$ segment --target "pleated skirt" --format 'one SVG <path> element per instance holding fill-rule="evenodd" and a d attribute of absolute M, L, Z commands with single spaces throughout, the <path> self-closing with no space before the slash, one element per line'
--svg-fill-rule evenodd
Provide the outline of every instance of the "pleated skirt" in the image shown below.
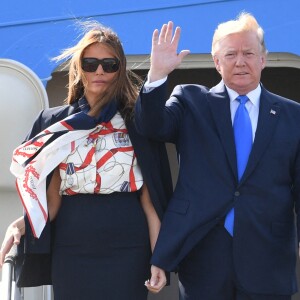
<path fill-rule="evenodd" d="M 114 193 L 106 195 L 82 194 L 71 196 L 63 196 L 62 204 L 55 222 L 55 232 L 52 263 L 52 277 L 55 300 L 143 300 L 147 300 L 147 290 L 143 283 L 150 277 L 150 258 L 151 254 L 148 228 L 146 218 L 139 200 L 138 193 Z"/>

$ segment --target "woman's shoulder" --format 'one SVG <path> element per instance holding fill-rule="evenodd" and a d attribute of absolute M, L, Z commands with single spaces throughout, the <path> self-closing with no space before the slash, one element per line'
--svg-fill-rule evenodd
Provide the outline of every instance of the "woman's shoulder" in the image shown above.
<path fill-rule="evenodd" d="M 61 120 L 74 113 L 75 113 L 76 109 L 79 106 L 76 104 L 73 104 L 69 105 L 65 105 L 48 108 L 46 108 L 40 112 L 39 116 L 37 118 L 39 121 L 49 126 L 56 122 Z"/>
<path fill-rule="evenodd" d="M 31 138 L 37 134 L 51 125 L 57 122 L 62 120 L 68 116 L 74 113 L 76 108 L 76 105 L 63 105 L 61 106 L 60 106 L 48 108 L 43 109 L 38 115 L 35 120 L 32 127 L 27 136 L 26 139 L 27 141 L 30 137 Z"/>
<path fill-rule="evenodd" d="M 50 117 L 54 116 L 60 118 L 64 118 L 69 115 L 72 114 L 75 109 L 75 106 L 73 105 L 61 105 L 63 106 L 58 106 L 44 109 L 41 113 L 41 116 L 44 118 Z"/>

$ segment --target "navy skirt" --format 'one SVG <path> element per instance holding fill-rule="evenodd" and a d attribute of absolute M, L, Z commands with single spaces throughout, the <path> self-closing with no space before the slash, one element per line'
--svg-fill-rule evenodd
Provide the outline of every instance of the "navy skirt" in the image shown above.
<path fill-rule="evenodd" d="M 147 299 L 147 290 L 143 283 L 150 277 L 150 266 L 149 262 L 151 253 L 147 221 L 139 200 L 139 193 L 115 193 L 106 195 L 82 194 L 71 196 L 63 196 L 61 206 L 55 222 L 55 232 L 52 263 L 52 277 L 55 300 L 120 300 Z"/>

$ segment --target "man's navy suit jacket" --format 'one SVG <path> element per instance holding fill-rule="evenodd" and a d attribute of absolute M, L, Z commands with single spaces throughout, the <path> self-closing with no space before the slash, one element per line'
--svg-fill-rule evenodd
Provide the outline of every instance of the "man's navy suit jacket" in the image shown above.
<path fill-rule="evenodd" d="M 152 259 L 152 263 L 169 271 L 175 270 L 185 256 L 226 214 L 234 205 L 235 211 L 235 218 L 233 244 L 233 256 L 235 269 L 239 280 L 245 289 L 254 293 L 279 294 L 293 294 L 297 289 L 295 272 L 297 243 L 294 210 L 299 214 L 300 198 L 300 104 L 271 93 L 262 86 L 258 123 L 253 146 L 246 170 L 238 183 L 236 156 L 230 109 L 230 101 L 224 83 L 220 83 L 211 89 L 198 85 L 180 85 L 175 87 L 168 101 L 166 83 L 147 93 L 141 92 L 136 105 L 136 122 L 138 130 L 146 136 L 158 140 L 174 143 L 178 151 L 179 165 L 179 174 L 177 183 L 163 220 L 161 230 Z M 299 235 L 300 224 L 298 217 L 297 226 Z"/>
<path fill-rule="evenodd" d="M 151 141 L 137 133 L 133 120 L 128 120 L 126 124 L 131 141 L 133 145 L 137 160 L 142 172 L 144 181 L 147 185 L 153 204 L 160 219 L 162 219 L 163 214 L 167 206 L 167 203 L 171 196 L 173 189 L 167 154 L 165 146 L 162 142 Z M 27 216 L 25 214 L 25 226 L 26 224 L 25 236 L 18 248 L 19 255 L 17 259 L 16 274 L 18 286 L 24 287 L 51 284 L 51 246 L 53 230 L 50 229 L 56 226 L 48 221 L 39 239 L 33 236 Z M 26 139 L 30 139 L 51 125 L 79 111 L 77 101 L 75 104 L 52 108 L 41 111 Z M 51 173 L 46 180 L 48 185 L 51 178 Z"/>

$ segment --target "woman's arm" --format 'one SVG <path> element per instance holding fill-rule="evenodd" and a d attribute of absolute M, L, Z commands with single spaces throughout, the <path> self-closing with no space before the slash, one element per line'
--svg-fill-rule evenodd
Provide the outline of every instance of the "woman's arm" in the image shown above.
<path fill-rule="evenodd" d="M 2 244 L 0 252 L 0 266 L 1 268 L 4 262 L 5 258 L 5 257 L 9 252 L 13 246 L 14 245 L 18 245 L 20 242 L 21 236 L 25 234 L 25 226 L 24 215 L 11 223 L 8 227 L 3 241 Z"/>
<path fill-rule="evenodd" d="M 156 212 L 151 200 L 149 192 L 147 186 L 144 184 L 141 190 L 141 204 L 145 213 L 147 219 L 149 231 L 150 240 L 151 248 L 152 252 L 153 252 L 158 236 L 160 228 L 161 223 Z M 151 266 L 151 279 L 146 281 L 145 284 L 149 291 L 154 293 L 158 293 L 166 284 L 166 276 L 164 271 L 156 266 Z"/>
<path fill-rule="evenodd" d="M 148 189 L 145 183 L 142 187 L 141 192 L 141 204 L 146 216 L 147 221 L 149 230 L 150 241 L 151 247 L 152 252 L 153 252 L 159 232 L 161 223 L 156 212 L 152 203 Z"/>
<path fill-rule="evenodd" d="M 8 227 L 1 247 L 0 254 L 0 268 L 3 264 L 7 254 L 11 249 L 13 245 L 18 245 L 20 242 L 21 236 L 25 234 L 25 224 L 24 215 L 11 223 Z M 50 221 L 54 219 L 59 209 L 61 202 L 61 197 L 59 194 L 60 183 L 61 181 L 58 168 L 56 168 L 51 179 L 49 186 L 47 190 L 47 198 Z"/>
<path fill-rule="evenodd" d="M 57 167 L 54 171 L 50 182 L 47 191 L 47 201 L 49 216 L 51 222 L 56 216 L 61 204 L 61 196 L 59 193 L 60 188 L 61 180 L 59 172 L 59 168 Z"/>

